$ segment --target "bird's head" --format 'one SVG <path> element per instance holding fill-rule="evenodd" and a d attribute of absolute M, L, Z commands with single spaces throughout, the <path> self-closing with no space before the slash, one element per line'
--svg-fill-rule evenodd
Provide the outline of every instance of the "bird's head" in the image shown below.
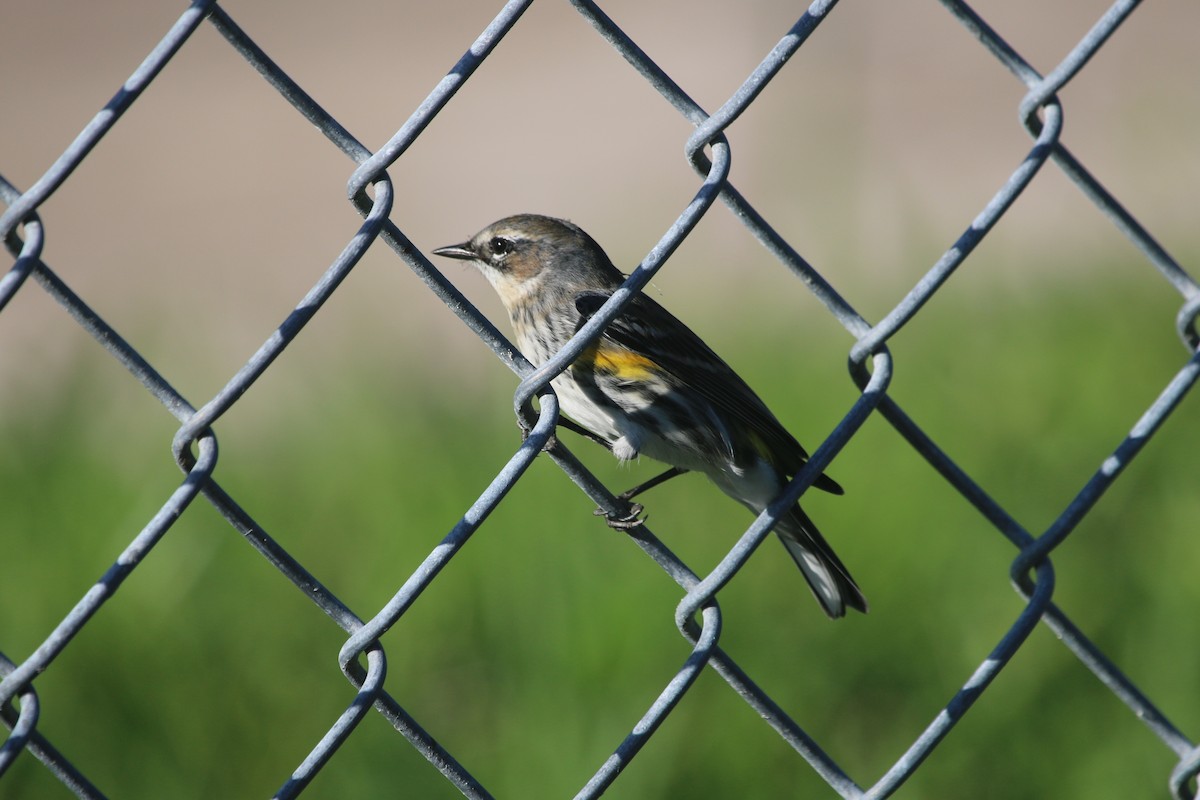
<path fill-rule="evenodd" d="M 463 243 L 434 249 L 433 254 L 471 262 L 480 269 L 499 294 L 505 305 L 510 306 L 551 280 L 554 288 L 566 291 L 579 288 L 616 287 L 624 278 L 612 264 L 600 246 L 583 229 L 568 221 L 536 214 L 518 214 L 494 222 Z"/>

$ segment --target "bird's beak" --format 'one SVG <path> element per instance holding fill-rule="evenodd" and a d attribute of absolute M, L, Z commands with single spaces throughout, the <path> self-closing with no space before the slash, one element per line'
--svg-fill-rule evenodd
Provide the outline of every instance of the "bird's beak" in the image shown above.
<path fill-rule="evenodd" d="M 477 254 L 471 249 L 470 242 L 464 242 L 459 244 L 437 248 L 431 251 L 433 254 L 461 260 L 476 260 Z"/>

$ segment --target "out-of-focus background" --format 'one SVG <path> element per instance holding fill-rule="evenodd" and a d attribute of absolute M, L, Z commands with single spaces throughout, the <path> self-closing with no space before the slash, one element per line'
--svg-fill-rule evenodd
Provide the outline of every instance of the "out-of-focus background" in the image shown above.
<path fill-rule="evenodd" d="M 48 237 L 43 259 L 197 407 L 217 392 L 285 317 L 360 225 L 343 189 L 353 165 L 289 106 L 205 25 L 40 212 Z M 383 245 L 376 245 L 290 349 L 218 424 L 220 482 L 266 529 L 362 617 L 373 616 L 478 495 L 520 441 L 510 410 L 515 378 Z M 592 517 L 589 501 L 542 459 L 386 639 L 389 691 L 497 797 L 560 797 L 576 791 L 627 733 L 688 653 L 671 620 L 679 591 L 636 547 Z M 894 341 L 894 398 L 1034 535 L 1052 523 L 1187 358 L 1172 327 L 1180 296 L 1051 164 L 947 285 Z M 734 185 L 868 320 L 880 319 L 958 237 L 1029 151 L 1016 109 L 1025 90 L 938 3 L 843 2 L 730 131 Z M 335 661 L 344 636 L 199 500 L 39 681 L 43 732 L 111 797 L 264 796 L 282 783 L 353 696 Z M 829 624 L 778 545 L 768 542 L 720 597 L 727 618 L 721 644 L 862 786 L 875 782 L 978 666 L 1022 608 L 1006 577 L 1014 550 L 882 421 L 872 418 L 830 467 L 848 494 L 806 502 L 871 599 L 872 614 Z M 565 2 L 537 4 L 395 166 L 395 221 L 421 250 L 459 241 L 501 215 L 528 210 L 569 217 L 589 230 L 627 270 L 647 254 L 699 185 L 682 152 L 690 127 Z M 169 446 L 177 423 L 30 280 L 0 318 L 0 650 L 19 662 L 37 646 L 179 483 Z M 1196 481 L 1200 407 L 1190 397 L 1056 555 L 1056 601 L 1186 733 L 1200 727 Z M 972 711 L 899 794 L 905 797 L 1160 797 L 1175 758 L 1046 631 L 1039 629 Z M 1066 145 L 1185 266 L 1196 264 L 1200 97 L 1195 39 L 1200 6 L 1179 0 L 1142 6 L 1063 93 Z M 832 431 L 858 395 L 844 368 L 851 337 L 717 204 L 648 289 L 730 360 L 810 449 Z M 302 2 L 225 4 L 232 17 L 325 108 L 372 150 L 386 142 L 500 8 L 498 2 Z M 32 184 L 128 77 L 183 9 L 182 3 L 47 2 L 8 7 L 0 33 L 0 173 L 23 190 Z M 823 782 L 714 675 L 706 673 L 613 788 L 614 798 L 827 796 Z M 614 20 L 707 110 L 718 108 L 797 18 L 796 3 L 606 3 Z M 378 716 L 372 714 L 312 785 L 311 797 L 458 794 Z M 653 530 L 701 574 L 713 567 L 750 519 L 701 479 L 686 476 L 646 496 Z M 1050 71 L 1107 8 L 1106 2 L 986 1 L 973 7 L 1040 71 Z M 26 753 L 0 783 L 0 798 L 63 797 L 68 793 Z M 568 442 L 617 491 L 653 474 L 654 464 L 620 468 L 599 447 Z M 491 291 L 469 266 L 440 264 L 467 296 L 507 330 Z"/>

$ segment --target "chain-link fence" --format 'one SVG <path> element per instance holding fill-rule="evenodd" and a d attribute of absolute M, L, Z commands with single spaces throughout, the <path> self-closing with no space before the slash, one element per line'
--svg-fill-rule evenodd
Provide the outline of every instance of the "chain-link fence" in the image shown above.
<path fill-rule="evenodd" d="M 439 242 L 412 243 L 403 214 L 393 212 L 397 188 L 387 171 L 404 165 L 407 152 L 504 39 L 520 28 L 531 0 L 507 3 L 386 144 L 372 153 L 214 2 L 198 0 L 187 9 L 103 109 L 33 185 L 23 190 L 0 178 L 5 209 L 0 226 L 15 262 L 0 282 L 0 311 L 39 288 L 50 296 L 180 422 L 172 448 L 185 477 L 118 552 L 112 564 L 30 652 L 0 656 L 0 707 L 10 733 L 0 753 L 0 791 L 15 762 L 35 758 L 78 797 L 102 797 L 103 791 L 41 725 L 40 676 L 47 675 L 132 573 L 201 497 L 347 635 L 337 658 L 355 693 L 291 774 L 280 774 L 278 797 L 298 796 L 322 770 L 337 770 L 335 757 L 374 710 L 453 786 L 468 797 L 491 797 L 485 782 L 468 768 L 476 755 L 435 739 L 436 719 L 416 717 L 404 700 L 413 688 L 386 680 L 389 655 L 380 641 L 426 590 L 436 594 L 440 575 L 536 460 L 555 430 L 558 407 L 548 381 L 566 366 L 562 356 L 535 370 L 422 253 Z M 801 758 L 842 797 L 888 797 L 915 773 L 989 688 L 1041 621 L 1175 756 L 1169 787 L 1175 798 L 1195 797 L 1200 751 L 1055 601 L 1055 571 L 1050 559 L 1184 398 L 1200 375 L 1200 286 L 1062 142 L 1063 110 L 1059 94 L 1135 13 L 1138 2 L 1115 2 L 1044 76 L 968 5 L 942 0 L 946 11 L 1026 88 L 1018 110 L 1033 145 L 982 208 L 964 216 L 965 230 L 904 296 L 875 324 L 864 319 L 731 182 L 729 128 L 776 76 L 817 35 L 836 2 L 813 2 L 716 112 L 705 111 L 616 21 L 593 3 L 576 0 L 573 8 L 692 128 L 685 154 L 700 180 L 693 196 L 680 200 L 680 215 L 632 273 L 627 288 L 642 289 L 709 211 L 721 204 L 853 334 L 848 366 L 860 394 L 786 490 L 786 503 L 796 500 L 874 415 L 884 418 L 991 526 L 1018 549 L 1010 575 L 1025 602 L 972 674 L 950 687 L 952 696 L 878 779 L 850 773 L 722 647 L 723 615 L 718 592 L 735 580 L 774 522 L 768 512 L 759 517 L 707 575 L 688 567 L 652 533 L 653 522 L 627 535 L 683 589 L 674 620 L 689 649 L 675 673 L 653 687 L 654 699 L 590 776 L 580 776 L 578 797 L 596 797 L 618 783 L 621 773 L 642 751 L 709 667 Z M 365 221 L 326 271 L 243 367 L 212 397 L 197 405 L 178 392 L 154 363 L 42 259 L 47 236 L 38 210 L 65 184 L 204 24 L 210 25 L 304 118 L 356 164 L 346 194 Z M 462 517 L 382 607 L 352 609 L 323 584 L 320 568 L 284 548 L 215 477 L 219 424 L 322 308 L 366 252 L 381 242 L 393 251 L 455 315 L 521 378 L 513 404 L 529 434 L 474 503 L 464 500 Z M 1174 323 L 1185 350 L 1178 352 L 1178 370 L 1086 482 L 1043 532 L 1031 532 L 888 394 L 894 368 L 889 343 L 927 304 L 1051 162 L 1123 234 L 1182 299 Z M 601 510 L 621 511 L 620 500 L 561 444 L 547 455 Z M 620 293 L 579 336 L 595 337 L 631 297 Z M 1 545 L 6 561 L 33 564 L 40 556 Z M 520 124 L 520 108 L 507 110 L 494 124 Z M 4 604 L 37 603 L 36 597 L 6 595 Z M 1195 532 L 1195 518 L 1181 521 L 1177 535 Z M 489 220 L 459 220 L 464 234 Z M 1179 620 L 1176 636 L 1191 636 L 1188 621 Z M 541 790 L 531 774 L 529 794 Z"/>

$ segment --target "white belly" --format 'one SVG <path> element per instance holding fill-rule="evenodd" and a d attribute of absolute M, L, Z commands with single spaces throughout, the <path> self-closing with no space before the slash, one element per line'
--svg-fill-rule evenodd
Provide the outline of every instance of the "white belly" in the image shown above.
<path fill-rule="evenodd" d="M 623 461 L 629 461 L 644 456 L 668 465 L 705 474 L 727 494 L 749 506 L 757 513 L 771 501 L 779 490 L 778 479 L 771 467 L 762 461 L 746 471 L 727 461 L 716 462 L 703 458 L 694 450 L 663 438 L 653 429 L 639 423 L 627 414 L 612 411 L 595 403 L 569 374 L 555 378 L 552 384 L 559 399 L 562 413 L 609 443 L 614 456 Z M 748 488 L 756 508 L 746 501 L 746 493 Z"/>
<path fill-rule="evenodd" d="M 642 454 L 648 439 L 654 438 L 645 427 L 635 422 L 626 414 L 611 411 L 592 401 L 569 375 L 561 375 L 551 383 L 559 399 L 562 413 L 609 443 L 615 456 L 622 461 L 632 460 Z M 645 452 L 648 457 L 656 457 L 653 453 Z"/>

